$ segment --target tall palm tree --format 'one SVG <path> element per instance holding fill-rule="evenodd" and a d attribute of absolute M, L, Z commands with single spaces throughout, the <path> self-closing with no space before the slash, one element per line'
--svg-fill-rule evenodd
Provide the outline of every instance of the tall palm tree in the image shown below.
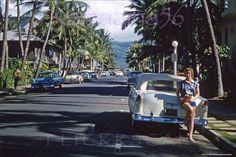
<path fill-rule="evenodd" d="M 39 63 L 38 63 L 35 77 L 37 78 L 38 76 L 39 70 L 41 66 L 42 58 L 42 56 L 45 50 L 46 46 L 48 43 L 49 37 L 51 30 L 51 29 L 53 18 L 55 7 L 55 2 L 57 1 L 53 0 L 49 0 L 48 3 L 48 5 L 50 9 L 50 19 L 49 24 L 47 30 L 48 28 L 46 38 L 44 42 L 43 46 L 40 52 L 39 59 Z"/>
<path fill-rule="evenodd" d="M 18 28 L 17 26 L 19 37 L 19 41 L 21 53 L 20 52 L 21 56 L 24 52 L 24 50 L 22 38 L 22 33 L 20 23 L 21 19 L 20 14 L 20 2 L 25 1 L 23 0 L 16 0 L 17 12 L 17 16 Z"/>
<path fill-rule="evenodd" d="M 44 6 L 45 2 L 46 1 L 40 0 L 34 0 L 27 2 L 23 2 L 21 5 L 29 6 L 34 7 L 32 9 L 26 12 L 23 16 L 26 15 L 32 14 L 31 15 L 29 27 L 27 38 L 26 45 L 24 51 L 23 59 L 22 60 L 21 68 L 23 71 L 26 62 L 29 48 L 30 42 L 31 37 L 32 35 L 34 23 L 34 19 L 37 12 L 39 12 L 40 9 Z"/>
<path fill-rule="evenodd" d="M 224 94 L 223 84 L 222 79 L 222 75 L 220 63 L 217 47 L 216 40 L 213 27 L 209 11 L 208 5 L 206 0 L 201 0 L 201 2 L 204 7 L 206 14 L 207 20 L 209 27 L 211 37 L 212 41 L 212 48 L 215 58 L 216 63 L 217 79 L 217 95 L 218 97 L 222 97 Z"/>
<path fill-rule="evenodd" d="M 5 12 L 4 25 L 3 40 L 2 56 L 1 61 L 1 67 L 0 72 L 3 72 L 4 68 L 8 68 L 8 51 L 7 53 L 8 48 L 6 47 L 8 47 L 7 42 L 7 38 L 8 24 L 8 20 L 9 4 L 9 0 L 6 0 L 5 3 Z"/>
<path fill-rule="evenodd" d="M 89 6 L 85 3 L 80 1 L 68 1 L 62 0 L 55 9 L 56 18 L 54 23 L 53 26 L 55 28 L 54 32 L 56 35 L 57 40 L 63 43 L 64 47 L 63 54 L 62 52 L 63 64 L 63 68 L 62 75 L 63 77 L 66 68 L 69 64 L 66 60 L 66 54 L 69 52 L 74 52 L 72 51 L 71 51 L 74 44 L 72 37 L 74 35 L 80 35 L 74 32 L 84 31 L 83 30 L 83 20 L 84 14 L 87 9 L 85 9 Z M 71 58 L 70 56 L 69 59 Z"/>

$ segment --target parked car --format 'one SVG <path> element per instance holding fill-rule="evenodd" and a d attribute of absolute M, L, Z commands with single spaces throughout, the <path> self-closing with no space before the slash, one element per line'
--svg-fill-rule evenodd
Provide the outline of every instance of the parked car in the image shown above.
<path fill-rule="evenodd" d="M 48 70 L 47 71 L 39 72 L 38 77 L 32 80 L 31 84 L 31 88 L 34 89 L 45 89 L 56 88 L 54 87 L 59 86 L 59 88 L 62 88 L 62 86 L 64 82 L 64 78 L 59 76 L 59 73 L 54 71 Z"/>
<path fill-rule="evenodd" d="M 101 77 L 107 77 L 111 74 L 107 71 L 102 71 L 101 73 Z"/>
<path fill-rule="evenodd" d="M 121 71 L 116 71 L 115 74 L 117 76 L 123 76 L 123 72 Z"/>
<path fill-rule="evenodd" d="M 92 80 L 93 79 L 98 79 L 98 74 L 95 72 L 90 72 Z"/>
<path fill-rule="evenodd" d="M 170 74 L 156 73 L 144 73 L 139 75 L 136 85 L 130 89 L 128 103 L 130 111 L 132 118 L 132 126 L 136 126 L 137 122 L 143 121 L 144 122 L 170 123 L 171 124 L 184 124 L 185 113 L 179 102 L 177 98 L 176 91 L 177 81 L 185 79 L 185 77 L 179 76 L 175 76 Z M 203 126 L 207 125 L 207 116 L 208 108 L 206 99 L 202 97 L 198 97 L 196 101 L 197 106 L 196 109 L 195 121 L 194 124 Z"/>
<path fill-rule="evenodd" d="M 65 77 L 65 83 L 79 83 L 79 84 L 83 82 L 84 78 L 83 77 L 79 71 L 71 71 L 67 73 Z"/>
<path fill-rule="evenodd" d="M 139 74 L 143 73 L 139 71 L 132 71 L 134 72 L 130 72 L 128 75 L 128 78 L 127 83 L 129 89 L 131 85 L 135 85 Z"/>
<path fill-rule="evenodd" d="M 85 82 L 88 82 L 92 80 L 92 77 L 91 72 L 87 71 L 82 71 L 80 72 L 83 77 Z"/>

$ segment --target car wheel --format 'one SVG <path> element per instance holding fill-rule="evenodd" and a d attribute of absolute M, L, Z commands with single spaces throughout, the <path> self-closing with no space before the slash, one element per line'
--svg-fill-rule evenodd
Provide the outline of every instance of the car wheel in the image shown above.
<path fill-rule="evenodd" d="M 81 80 L 79 79 L 78 78 L 78 83 L 81 84 Z"/>
<path fill-rule="evenodd" d="M 138 122 L 132 119 L 131 120 L 131 125 L 132 129 L 137 131 L 138 129 Z"/>
<path fill-rule="evenodd" d="M 59 88 L 62 88 L 63 85 L 61 84 L 60 83 Z"/>

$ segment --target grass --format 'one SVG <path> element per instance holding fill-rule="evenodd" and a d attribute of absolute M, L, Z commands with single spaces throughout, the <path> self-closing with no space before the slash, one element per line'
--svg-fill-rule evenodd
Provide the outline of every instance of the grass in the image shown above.
<path fill-rule="evenodd" d="M 227 131 L 223 129 L 225 128 L 236 128 L 236 125 L 233 124 L 226 121 L 222 121 L 222 124 L 226 124 L 224 123 L 231 125 L 228 127 L 223 127 L 219 128 L 214 126 L 214 122 L 215 121 L 210 121 L 208 125 L 209 128 L 214 131 L 221 135 L 223 137 L 227 139 L 233 143 L 236 144 L 236 137 L 235 135 L 231 135 L 227 133 L 230 132 L 236 132 L 234 131 Z M 215 124 L 219 124 L 220 123 L 215 123 Z"/>

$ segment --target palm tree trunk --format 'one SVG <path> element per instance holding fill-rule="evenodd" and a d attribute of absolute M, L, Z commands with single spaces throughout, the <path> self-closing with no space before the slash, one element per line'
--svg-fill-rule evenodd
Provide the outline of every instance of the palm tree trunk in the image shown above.
<path fill-rule="evenodd" d="M 9 67 L 9 57 L 8 44 L 6 45 L 6 49 L 5 62 L 5 69 L 8 69 Z"/>
<path fill-rule="evenodd" d="M 21 0 L 17 0 L 17 16 L 18 28 L 19 38 L 21 53 L 17 55 L 21 58 L 24 53 L 24 49 L 22 39 L 22 33 L 20 23 L 20 19 L 21 21 L 20 16 L 20 10 L 19 1 Z"/>
<path fill-rule="evenodd" d="M 39 70 L 41 66 L 42 56 L 44 53 L 46 46 L 48 42 L 49 37 L 51 30 L 52 22 L 54 11 L 54 5 L 51 6 L 50 16 L 50 20 L 48 28 L 47 34 L 43 47 L 41 51 L 40 50 L 39 62 L 37 66 L 36 75 L 35 77 L 37 78 L 38 76 Z"/>
<path fill-rule="evenodd" d="M 5 3 L 5 14 L 4 25 L 3 40 L 2 56 L 1 65 L 1 71 L 2 73 L 5 67 L 5 61 L 6 63 L 5 59 L 7 52 L 7 39 L 8 23 L 8 18 L 9 4 L 9 0 L 6 0 Z"/>
<path fill-rule="evenodd" d="M 63 59 L 63 67 L 61 77 L 64 77 L 66 65 L 66 58 L 67 44 L 67 40 L 66 33 L 64 33 L 64 42 L 65 42 L 64 46 Z"/>
<path fill-rule="evenodd" d="M 28 52 L 30 43 L 30 39 L 32 34 L 33 25 L 34 21 L 34 18 L 36 10 L 37 3 L 35 2 L 33 6 L 32 15 L 30 21 L 30 23 L 28 33 L 26 45 L 24 53 L 24 55 L 21 66 L 22 71 L 24 68 L 24 66 L 26 62 Z"/>
<path fill-rule="evenodd" d="M 215 57 L 216 63 L 217 79 L 217 95 L 218 97 L 222 97 L 224 94 L 224 92 L 222 80 L 222 75 L 221 71 L 220 62 L 218 54 L 217 46 L 214 32 L 211 19 L 209 11 L 208 5 L 206 1 L 207 0 L 201 0 L 201 2 L 204 7 L 206 12 L 207 20 L 209 26 L 212 42 L 213 52 Z"/>

